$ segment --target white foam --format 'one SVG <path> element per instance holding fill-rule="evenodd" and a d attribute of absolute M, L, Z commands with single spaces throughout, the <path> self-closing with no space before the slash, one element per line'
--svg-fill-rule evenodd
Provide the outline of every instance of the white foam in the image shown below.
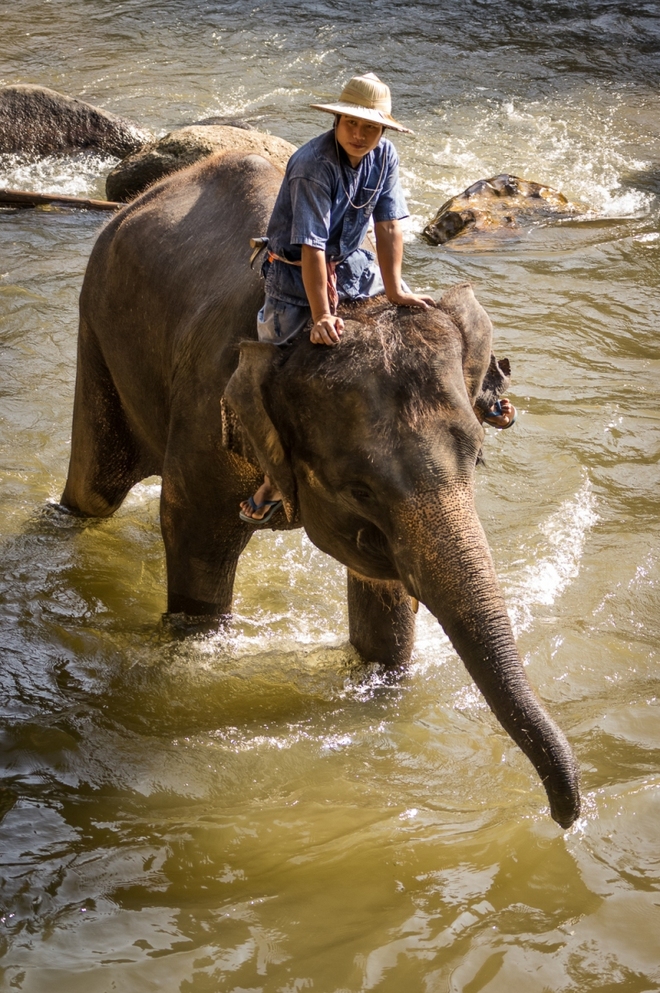
<path fill-rule="evenodd" d="M 480 178 L 508 172 L 561 190 L 569 199 L 583 204 L 591 213 L 608 218 L 637 217 L 647 213 L 654 199 L 648 192 L 625 185 L 625 177 L 648 169 L 650 163 L 639 158 L 639 136 L 621 127 L 622 96 L 593 91 L 581 96 L 527 101 L 519 99 L 502 102 L 477 98 L 478 109 L 458 105 L 447 110 L 443 116 L 443 133 L 440 147 L 431 145 L 425 136 L 420 139 L 414 166 L 418 174 L 415 192 L 420 200 L 432 202 L 432 210 L 440 207 L 435 197 L 439 190 L 446 199 L 456 195 Z M 433 118 L 419 127 L 420 136 L 433 135 L 438 123 Z M 466 116 L 472 122 L 469 131 L 465 126 Z"/>
<path fill-rule="evenodd" d="M 160 499 L 161 487 L 161 483 L 160 478 L 151 477 L 151 478 L 138 483 L 131 489 L 124 502 L 123 507 L 133 507 L 138 506 L 155 501 Z"/>
<path fill-rule="evenodd" d="M 596 502 L 590 482 L 587 478 L 574 497 L 566 501 L 539 526 L 538 544 L 526 553 L 534 560 L 516 570 L 504 571 L 500 575 L 505 591 L 505 597 L 515 634 L 519 635 L 533 626 L 536 607 L 551 606 L 578 575 L 587 535 L 599 518 L 595 510 Z M 423 669 L 429 661 L 434 666 L 452 656 L 451 647 L 434 616 L 420 606 L 415 644 L 417 657 L 416 666 Z M 467 698 L 465 706 L 471 706 L 473 701 Z"/>
<path fill-rule="evenodd" d="M 0 155 L 0 187 L 43 193 L 57 193 L 74 196 L 102 196 L 101 190 L 104 184 L 104 178 L 118 161 L 115 157 L 88 152 L 83 152 L 72 155 L 64 156 L 49 155 L 38 159 L 34 159 L 22 154 L 12 154 Z"/>
<path fill-rule="evenodd" d="M 596 502 L 590 482 L 587 478 L 584 483 L 572 499 L 566 501 L 540 525 L 539 530 L 541 535 L 537 549 L 533 551 L 534 561 L 525 566 L 516 574 L 505 574 L 503 580 L 512 623 L 516 636 L 533 625 L 535 608 L 542 606 L 551 606 L 578 575 L 587 535 L 599 518 L 596 512 Z"/>
<path fill-rule="evenodd" d="M 231 89 L 223 100 L 214 105 L 209 105 L 206 110 L 206 116 L 240 117 L 250 113 L 262 112 L 263 108 L 273 104 L 277 105 L 288 104 L 295 105 L 305 95 L 306 91 L 300 88 L 292 87 L 279 87 L 262 94 L 249 96 L 245 86 L 240 85 Z"/>

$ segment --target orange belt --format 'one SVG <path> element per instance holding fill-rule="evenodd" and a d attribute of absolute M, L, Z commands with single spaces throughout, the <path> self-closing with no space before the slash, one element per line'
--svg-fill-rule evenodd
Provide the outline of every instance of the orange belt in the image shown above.
<path fill-rule="evenodd" d="M 328 301 L 331 315 L 336 314 L 338 302 L 337 280 L 336 273 L 336 263 L 326 259 L 327 289 Z M 278 255 L 268 249 L 268 261 L 279 261 L 286 264 L 301 267 L 302 261 L 292 261 Z"/>

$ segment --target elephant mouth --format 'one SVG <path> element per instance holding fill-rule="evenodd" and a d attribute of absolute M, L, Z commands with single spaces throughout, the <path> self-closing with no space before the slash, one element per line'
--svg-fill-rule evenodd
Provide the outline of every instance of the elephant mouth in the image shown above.
<path fill-rule="evenodd" d="M 373 569 L 379 572 L 396 572 L 395 566 L 387 538 L 381 530 L 371 523 L 366 523 L 357 532 L 355 542 L 361 559 Z"/>

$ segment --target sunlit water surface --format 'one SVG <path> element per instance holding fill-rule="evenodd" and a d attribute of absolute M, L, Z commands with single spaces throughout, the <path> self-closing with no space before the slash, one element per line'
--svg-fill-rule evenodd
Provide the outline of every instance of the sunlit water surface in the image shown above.
<path fill-rule="evenodd" d="M 416 288 L 435 293 L 468 278 L 495 322 L 497 353 L 511 358 L 519 421 L 513 431 L 488 435 L 477 498 L 530 678 L 570 739 L 582 768 L 585 816 L 565 834 L 549 818 L 544 793 L 531 767 L 494 721 L 432 617 L 420 609 L 414 661 L 396 681 L 361 664 L 348 644 L 343 570 L 299 533 L 256 535 L 238 568 L 234 623 L 228 635 L 179 641 L 161 624 L 165 581 L 156 478 L 137 485 L 113 520 L 80 524 L 53 513 L 66 473 L 75 364 L 76 306 L 85 263 L 105 216 L 48 210 L 0 213 L 0 703 L 1 989 L 56 993 L 258 993 L 380 991 L 545 993 L 660 990 L 660 708 L 658 704 L 659 459 L 660 114 L 658 5 L 609 2 L 400 3 L 390 0 L 314 3 L 90 2 L 18 0 L 3 10 L 0 83 L 41 83 L 130 117 L 157 134 L 212 114 L 238 115 L 299 145 L 327 124 L 307 104 L 332 97 L 355 70 L 376 69 L 393 87 L 396 115 L 417 133 L 397 140 L 412 218 L 406 246 L 406 277 Z M 506 171 L 557 187 L 590 209 L 585 219 L 462 250 L 425 246 L 418 233 L 444 200 L 479 178 Z M 0 185 L 99 196 L 114 160 L 82 155 L 41 161 L 0 158 Z"/>

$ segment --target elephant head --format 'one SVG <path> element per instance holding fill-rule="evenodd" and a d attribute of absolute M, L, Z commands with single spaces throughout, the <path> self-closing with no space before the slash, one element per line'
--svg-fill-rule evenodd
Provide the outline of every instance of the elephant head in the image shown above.
<path fill-rule="evenodd" d="M 498 720 L 534 764 L 547 790 L 553 818 L 566 827 L 578 817 L 580 802 L 576 764 L 566 739 L 535 697 L 521 665 L 487 542 L 475 509 L 473 491 L 475 464 L 485 435 L 474 409 L 490 363 L 492 325 L 467 284 L 451 288 L 433 311 L 412 310 L 366 301 L 345 309 L 345 334 L 335 348 L 311 345 L 306 339 L 284 348 L 264 343 L 243 343 L 239 365 L 225 392 L 263 465 L 282 491 L 288 519 L 302 523 L 312 541 L 367 583 L 398 583 L 436 616 Z"/>

